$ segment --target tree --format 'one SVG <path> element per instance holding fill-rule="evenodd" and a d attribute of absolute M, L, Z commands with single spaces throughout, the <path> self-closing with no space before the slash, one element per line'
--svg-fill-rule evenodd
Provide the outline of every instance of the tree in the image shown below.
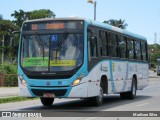
<path fill-rule="evenodd" d="M 109 24 L 116 27 L 123 29 L 127 29 L 125 28 L 129 25 L 125 23 L 125 20 L 120 20 L 122 19 L 118 20 L 111 19 L 107 21 L 102 22 L 108 24 Z"/>
<path fill-rule="evenodd" d="M 30 12 L 28 12 L 28 18 L 29 20 L 34 19 L 47 18 L 55 18 L 56 14 L 55 16 L 55 13 L 48 9 L 41 9 L 39 10 L 34 10 Z"/>
<path fill-rule="evenodd" d="M 10 40 L 10 36 L 11 32 L 18 29 L 18 25 L 17 27 L 12 21 L 8 20 L 0 20 L 0 37 L 2 41 L 0 41 L 1 43 L 0 44 L 1 46 L 3 42 L 4 46 L 0 47 L 1 50 L 0 51 L 4 50 L 3 51 L 7 57 L 8 54 L 8 56 L 11 55 L 9 49 Z M 12 57 L 14 55 L 15 56 L 17 52 L 17 49 L 13 48 L 12 50 L 13 55 L 12 53 Z M 13 53 L 14 50 L 16 52 Z"/>
<path fill-rule="evenodd" d="M 14 13 L 11 14 L 11 17 L 12 15 L 15 19 L 14 22 L 15 22 L 17 26 L 21 27 L 23 22 L 26 20 L 27 20 L 27 12 L 24 11 L 20 9 L 21 10 L 17 11 L 15 9 Z"/>
<path fill-rule="evenodd" d="M 156 64 L 157 63 L 157 59 L 159 59 L 160 57 L 160 51 L 153 53 L 150 54 L 150 58 L 151 62 L 152 63 Z"/>
<path fill-rule="evenodd" d="M 160 51 L 160 45 L 156 43 L 157 44 L 152 44 L 148 46 L 149 51 L 154 51 L 152 52 L 156 51 Z"/>
<path fill-rule="evenodd" d="M 27 12 L 20 9 L 21 10 L 17 11 L 15 9 L 14 13 L 11 14 L 11 16 L 12 16 L 16 19 L 14 21 L 16 24 L 17 25 L 20 27 L 21 27 L 23 22 L 27 20 L 35 19 L 46 18 L 55 18 L 56 14 L 55 16 L 55 13 L 48 9 L 32 10 L 34 11 Z"/>
<path fill-rule="evenodd" d="M 157 61 L 158 58 L 159 60 L 160 56 L 160 45 L 158 44 L 150 44 L 152 45 L 148 45 L 148 49 L 150 58 L 150 62 L 155 65 L 156 65 Z"/>

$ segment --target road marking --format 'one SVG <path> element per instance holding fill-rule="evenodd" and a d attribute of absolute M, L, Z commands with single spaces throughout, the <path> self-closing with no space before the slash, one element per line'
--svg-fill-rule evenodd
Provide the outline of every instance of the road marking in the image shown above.
<path fill-rule="evenodd" d="M 89 118 L 85 119 L 87 120 L 97 119 L 99 117 L 91 117 Z"/>
<path fill-rule="evenodd" d="M 138 107 L 144 106 L 150 103 L 142 103 L 144 104 L 135 105 Z"/>

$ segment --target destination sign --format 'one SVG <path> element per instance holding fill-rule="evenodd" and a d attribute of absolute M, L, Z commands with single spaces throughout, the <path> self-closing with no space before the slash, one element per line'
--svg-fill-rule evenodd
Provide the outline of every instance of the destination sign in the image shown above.
<path fill-rule="evenodd" d="M 23 28 L 21 28 L 25 31 L 29 31 L 44 30 L 55 30 L 59 29 L 57 30 L 62 29 L 83 29 L 84 23 L 83 25 L 83 21 L 68 21 L 70 20 L 64 21 L 59 21 L 53 20 L 55 21 L 44 21 L 38 22 L 40 21 L 34 22 L 27 22 L 23 24 Z"/>

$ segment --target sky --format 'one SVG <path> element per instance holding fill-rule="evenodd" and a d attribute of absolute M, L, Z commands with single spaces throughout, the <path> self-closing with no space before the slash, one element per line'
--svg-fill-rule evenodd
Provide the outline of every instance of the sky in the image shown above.
<path fill-rule="evenodd" d="M 156 40 L 160 45 L 160 0 L 96 0 L 97 2 L 97 7 L 96 20 L 102 22 L 105 20 L 114 19 L 118 20 L 120 19 L 124 20 L 128 24 L 127 29 L 129 31 L 146 37 L 148 41 L 149 44 L 153 44 L 155 41 L 155 32 L 157 35 Z M 87 2 L 87 0 L 0 0 L 0 13 L 3 17 L 3 19 L 7 19 L 11 20 L 15 19 L 10 15 L 15 11 L 13 10 L 17 10 L 17 11 L 21 9 L 25 11 L 30 11 L 38 9 L 49 9 L 53 11 L 56 15 L 56 17 L 69 17 L 74 16 L 92 19 L 94 19 L 94 5 Z"/>

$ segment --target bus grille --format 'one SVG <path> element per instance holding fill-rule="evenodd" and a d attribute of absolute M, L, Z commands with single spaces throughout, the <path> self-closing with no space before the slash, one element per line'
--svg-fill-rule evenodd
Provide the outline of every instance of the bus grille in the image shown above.
<path fill-rule="evenodd" d="M 49 90 L 35 89 L 31 89 L 31 90 L 33 93 L 34 94 L 37 96 L 43 96 L 44 93 L 54 93 L 56 97 L 57 96 L 64 96 L 66 94 L 67 90 L 68 89 L 55 90 Z"/>

